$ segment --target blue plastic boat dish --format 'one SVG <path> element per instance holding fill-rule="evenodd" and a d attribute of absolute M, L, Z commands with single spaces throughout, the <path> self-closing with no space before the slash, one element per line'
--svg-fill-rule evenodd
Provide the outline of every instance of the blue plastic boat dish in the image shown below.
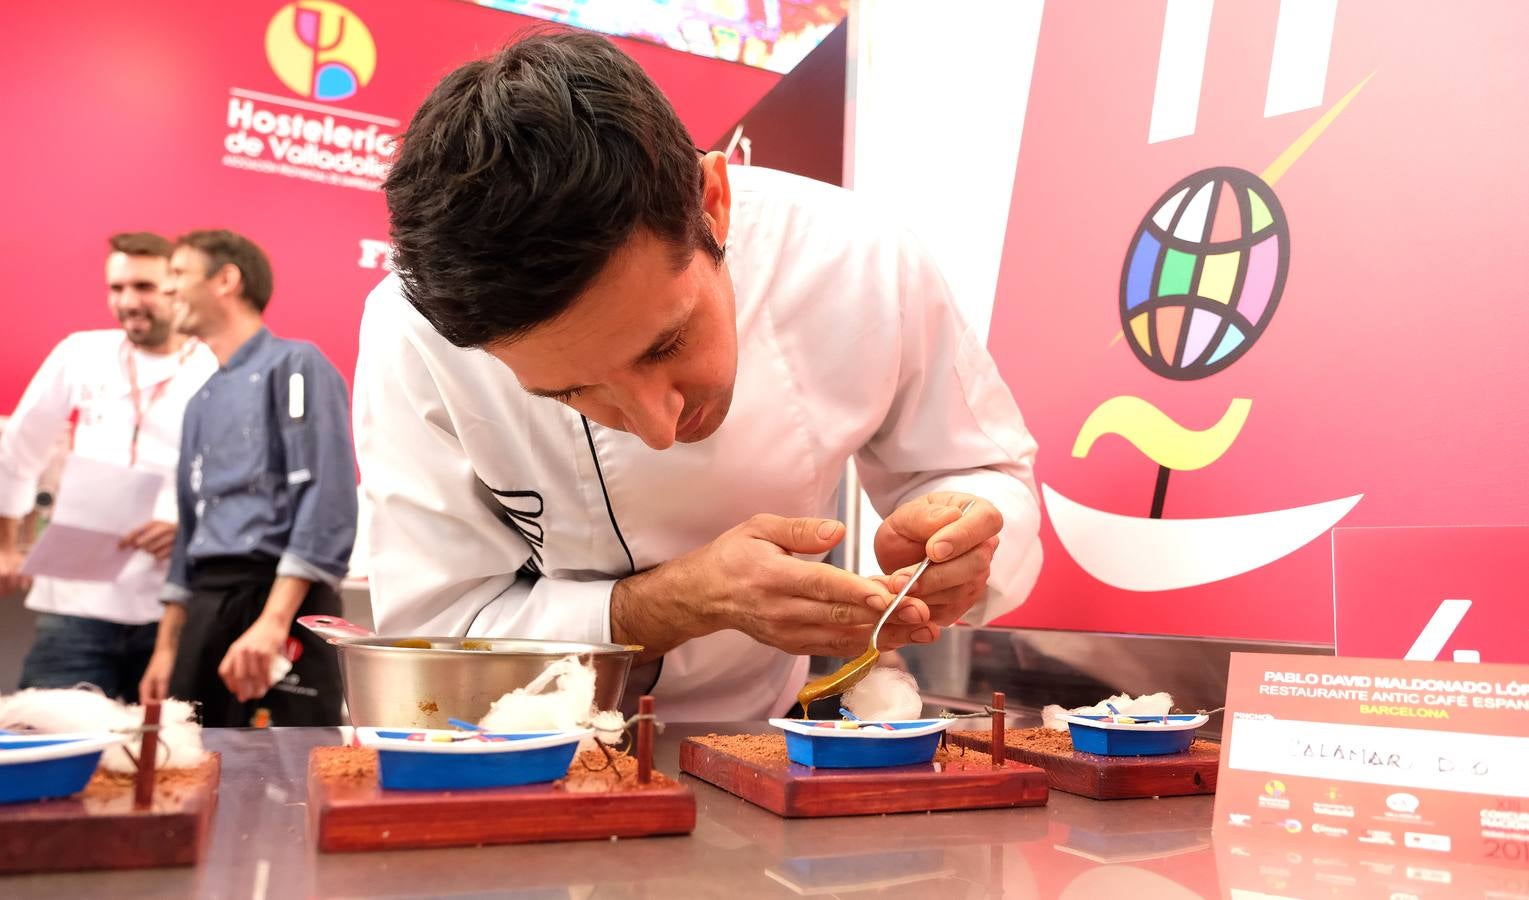
<path fill-rule="evenodd" d="M 1187 751 L 1194 739 L 1195 730 L 1208 719 L 1202 715 L 1169 715 L 1165 724 L 1162 717 L 1142 718 L 1131 724 L 1116 724 L 1111 716 L 1074 716 L 1066 718 L 1073 746 L 1076 750 L 1100 755 L 1123 756 L 1145 756 L 1170 754 Z"/>
<path fill-rule="evenodd" d="M 428 741 L 429 732 L 414 730 L 363 729 L 363 743 L 378 750 L 380 786 L 386 790 L 461 790 L 515 786 L 553 782 L 567 774 L 581 738 L 590 732 L 484 733 L 466 736 L 456 732 L 457 742 Z"/>
<path fill-rule="evenodd" d="M 948 721 L 935 719 L 898 722 L 863 722 L 853 729 L 842 728 L 843 723 L 771 720 L 784 730 L 788 756 L 792 763 L 821 768 L 873 768 L 922 764 L 932 760 Z M 903 737 L 899 732 L 914 732 Z"/>
<path fill-rule="evenodd" d="M 0 737 L 0 804 L 18 803 L 71 796 L 84 788 L 95 771 L 105 748 L 121 740 L 115 736 L 7 735 Z"/>

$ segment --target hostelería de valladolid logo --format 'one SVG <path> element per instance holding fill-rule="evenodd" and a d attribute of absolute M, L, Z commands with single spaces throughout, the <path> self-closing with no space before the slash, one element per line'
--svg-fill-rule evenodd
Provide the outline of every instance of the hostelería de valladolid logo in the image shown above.
<path fill-rule="evenodd" d="M 329 0 L 305 0 L 282 6 L 270 20 L 265 35 L 265 52 L 272 70 L 287 88 L 299 95 L 330 103 L 349 99 L 371 80 L 376 68 L 376 46 L 366 25 L 351 11 Z"/>
<path fill-rule="evenodd" d="M 225 166 L 259 173 L 280 175 L 319 183 L 368 190 L 379 190 L 397 147 L 398 119 L 334 105 L 357 97 L 372 80 L 378 67 L 378 50 L 372 34 L 362 19 L 349 9 L 330 0 L 299 0 L 281 5 L 269 19 L 263 38 L 263 55 L 276 84 L 290 94 L 230 87 L 222 161 Z"/>

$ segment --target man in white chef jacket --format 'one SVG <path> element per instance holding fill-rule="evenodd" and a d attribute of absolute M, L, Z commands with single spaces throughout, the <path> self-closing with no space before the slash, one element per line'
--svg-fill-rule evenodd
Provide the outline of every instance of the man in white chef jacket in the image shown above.
<path fill-rule="evenodd" d="M 932 641 L 954 621 L 986 622 L 1021 603 L 1040 569 L 1039 510 L 1032 473 L 1035 445 L 983 344 L 957 313 L 937 271 L 914 241 L 846 191 L 781 173 L 728 167 L 721 153 L 700 154 L 663 96 L 630 58 L 590 33 L 535 34 L 447 76 L 417 112 L 386 185 L 398 270 L 369 295 L 363 319 L 354 400 L 358 460 L 369 502 L 373 607 L 380 632 L 532 637 L 642 644 L 646 663 L 628 688 L 652 688 L 669 720 L 751 719 L 786 711 L 804 680 L 807 653 L 854 657 L 865 649 L 872 624 L 927 552 L 934 561 L 880 637 L 881 649 Z M 853 457 L 884 522 L 874 542 L 885 577 L 864 578 L 819 561 L 846 534 L 834 515 L 845 461 Z"/>
<path fill-rule="evenodd" d="M 69 441 L 71 455 L 156 472 L 164 476 L 152 519 L 128 534 L 122 543 L 138 549 L 114 583 L 38 577 L 30 587 L 25 605 L 38 613 L 35 640 L 23 664 L 21 687 L 71 687 L 83 682 L 96 685 L 106 694 L 136 701 L 140 679 L 153 650 L 161 608 L 159 600 L 177 527 L 174 478 L 179 455 L 182 417 L 188 400 L 217 367 L 207 347 L 174 331 L 169 300 L 161 294 L 172 246 L 158 234 L 135 232 L 111 236 L 106 266 L 108 306 L 122 328 L 76 332 L 58 343 L 30 382 L 0 437 L 0 596 L 26 587 L 19 522 L 33 507 L 38 481 L 62 439 Z"/>

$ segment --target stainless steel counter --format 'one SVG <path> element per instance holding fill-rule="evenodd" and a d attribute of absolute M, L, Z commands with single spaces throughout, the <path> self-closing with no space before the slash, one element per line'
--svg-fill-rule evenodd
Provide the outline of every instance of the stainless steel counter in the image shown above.
<path fill-rule="evenodd" d="M 1222 897 L 1231 886 L 1268 893 L 1315 876 L 1323 897 L 1376 896 L 1459 897 L 1461 884 L 1413 881 L 1401 866 L 1385 877 L 1350 860 L 1341 880 L 1329 860 L 1299 860 L 1295 854 L 1211 845 L 1212 797 L 1099 802 L 1053 792 L 1046 808 L 788 821 L 687 776 L 699 806 L 696 832 L 686 837 L 358 854 L 317 854 L 307 839 L 305 776 L 309 748 L 340 740 L 332 728 L 209 731 L 207 745 L 223 754 L 223 778 L 209 856 L 199 868 L 0 877 L 0 897 L 106 897 L 189 896 L 230 898 L 484 896 L 527 898 L 748 897 L 1020 897 L 1133 899 Z M 697 733 L 762 729 L 728 726 L 669 726 L 656 743 L 658 768 L 675 774 L 679 739 Z M 1493 896 L 1516 896 L 1513 881 L 1498 881 Z M 1218 881 L 1218 850 L 1221 868 L 1247 883 Z M 1285 896 L 1313 896 L 1293 889 Z"/>

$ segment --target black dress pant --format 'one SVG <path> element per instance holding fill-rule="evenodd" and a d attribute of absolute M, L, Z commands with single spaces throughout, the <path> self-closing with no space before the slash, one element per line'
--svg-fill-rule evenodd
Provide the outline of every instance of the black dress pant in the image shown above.
<path fill-rule="evenodd" d="M 338 594 L 326 584 L 313 582 L 294 620 L 286 654 L 293 658 L 292 671 L 259 699 L 241 703 L 228 689 L 217 671 L 229 648 L 260 617 L 276 576 L 276 561 L 264 556 L 252 557 L 226 557 L 196 562 L 190 574 L 192 597 L 187 601 L 185 621 L 169 688 L 170 696 L 197 703 L 204 727 L 295 726 L 333 726 L 341 724 L 342 690 L 337 657 L 333 646 L 294 622 L 297 617 L 312 615 L 340 616 L 341 604 Z"/>

